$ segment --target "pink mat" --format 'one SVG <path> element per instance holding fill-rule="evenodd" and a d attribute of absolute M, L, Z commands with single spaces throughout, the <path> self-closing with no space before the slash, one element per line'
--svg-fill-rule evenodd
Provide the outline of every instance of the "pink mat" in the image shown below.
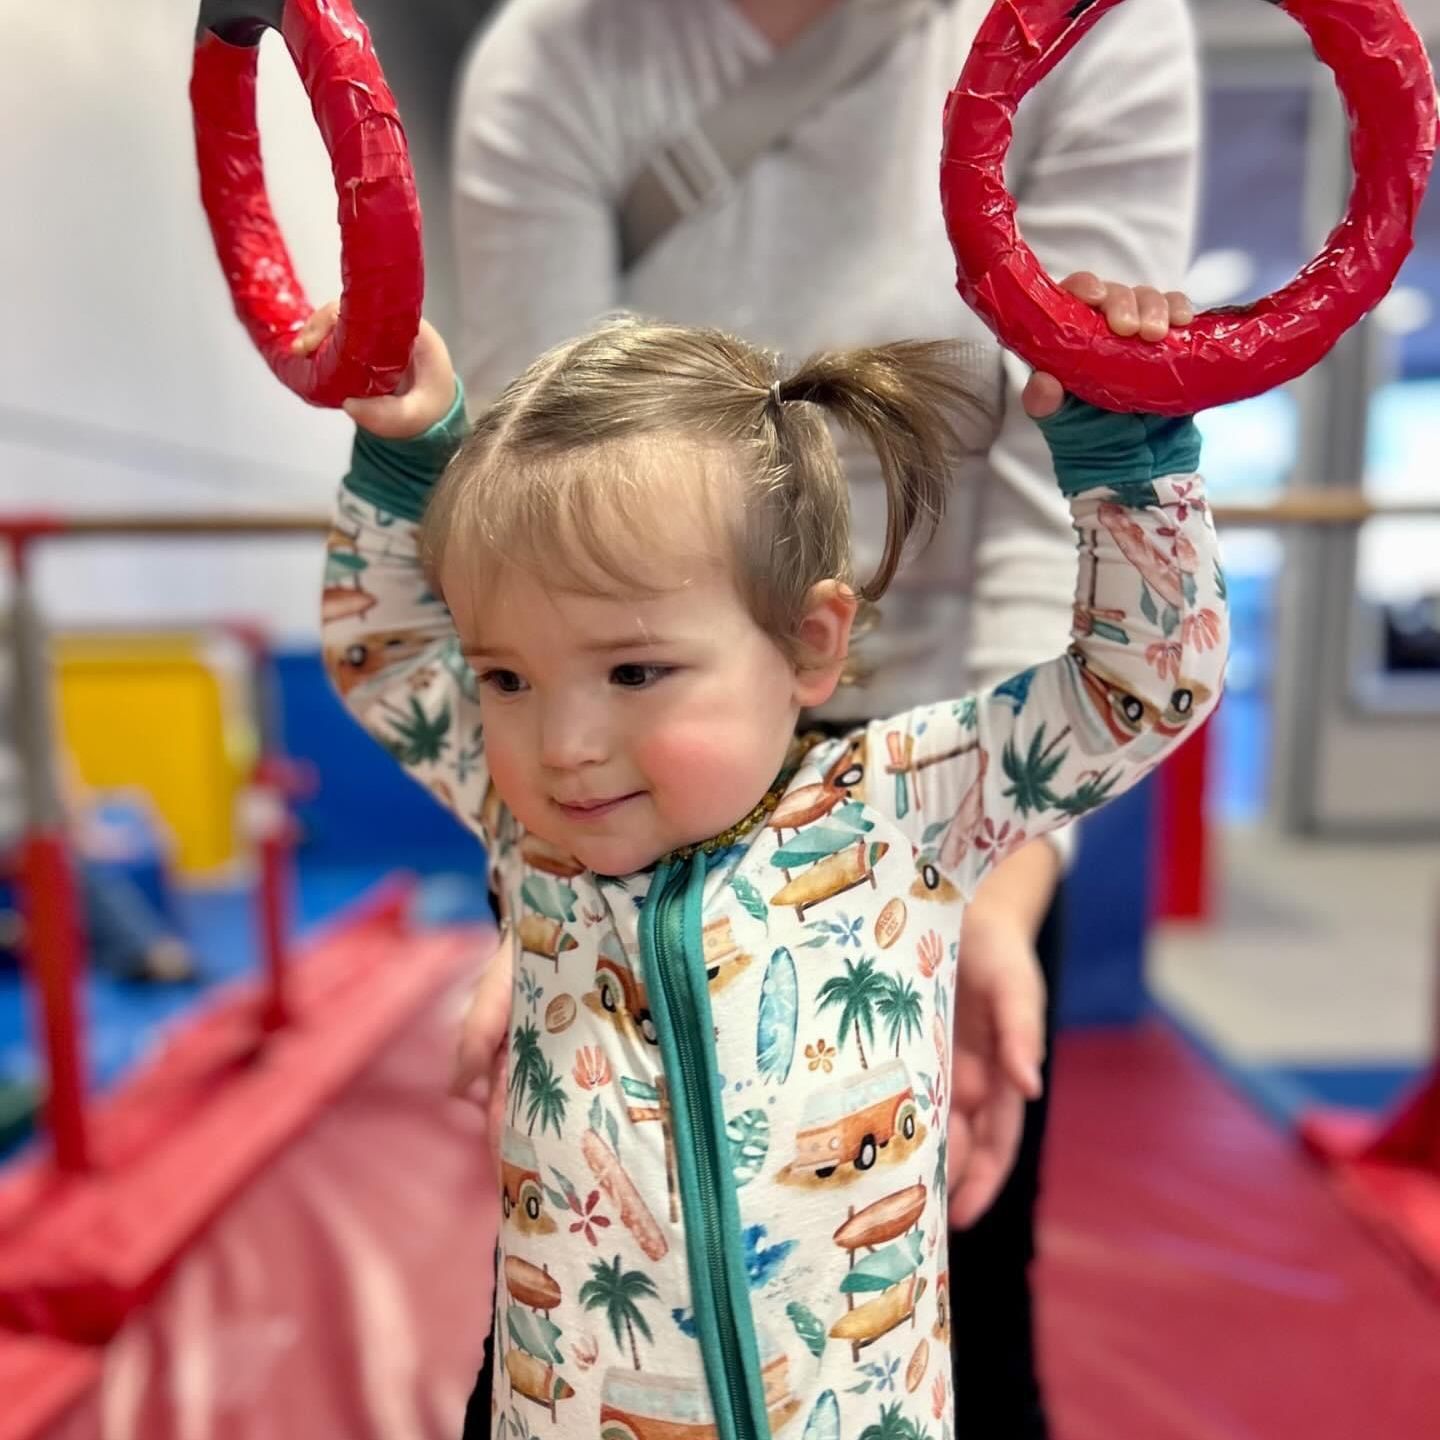
<path fill-rule="evenodd" d="M 310 1129 L 245 1190 L 182 1260 L 153 1304 L 126 1322 L 101 1355 L 101 1380 L 49 1428 L 31 1433 L 49 1440 L 266 1440 L 417 1440 L 460 1435 L 460 1419 L 487 1323 L 493 1264 L 492 1179 L 468 1109 L 443 1097 L 460 999 L 453 988 L 423 1011 Z"/>
<path fill-rule="evenodd" d="M 1045 1350 L 1059 1440 L 1430 1440 L 1440 1435 L 1440 1311 L 1332 1197 L 1319 1171 L 1262 1122 L 1168 1031 L 1066 1037 L 1061 1046 L 1041 1276 Z M 460 998 L 456 992 L 428 1008 L 297 1142 L 248 1188 L 184 1260 L 150 1309 L 133 1318 L 104 1352 L 101 1380 L 40 1436 L 56 1440 L 314 1440 L 455 1440 L 486 1327 L 493 1241 L 492 1180 L 467 1109 L 441 1098 Z"/>

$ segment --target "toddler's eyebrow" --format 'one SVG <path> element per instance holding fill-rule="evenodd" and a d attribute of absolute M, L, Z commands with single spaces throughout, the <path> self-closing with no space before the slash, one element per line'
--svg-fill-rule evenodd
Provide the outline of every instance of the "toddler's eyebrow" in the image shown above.
<path fill-rule="evenodd" d="M 672 643 L 667 637 L 649 634 L 637 634 L 624 636 L 599 638 L 582 642 L 579 648 L 590 653 L 609 653 L 656 649 Z M 480 641 L 465 646 L 461 653 L 464 658 L 470 659 L 480 656 L 495 659 L 513 659 L 518 657 L 516 652 L 504 646 L 493 646 Z"/>

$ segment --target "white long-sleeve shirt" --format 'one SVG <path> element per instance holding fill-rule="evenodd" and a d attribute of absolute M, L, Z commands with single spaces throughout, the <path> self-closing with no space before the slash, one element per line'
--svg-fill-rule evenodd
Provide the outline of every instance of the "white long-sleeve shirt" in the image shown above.
<path fill-rule="evenodd" d="M 994 441 L 961 469 L 940 534 L 896 579 L 862 655 L 872 678 L 826 711 L 847 719 L 878 715 L 995 682 L 1063 646 L 1070 622 L 1074 539 L 1044 444 L 1017 402 L 1025 369 L 1003 355 L 958 296 L 938 198 L 942 108 L 991 0 L 939 2 L 864 77 L 811 112 L 784 142 L 755 160 L 721 204 L 683 220 L 622 276 L 618 258 L 616 206 L 656 145 L 679 134 L 774 51 L 729 0 L 508 0 L 469 55 L 460 92 L 455 152 L 455 215 L 463 323 L 460 368 L 473 404 L 482 405 L 539 353 L 619 306 L 676 322 L 720 326 L 799 358 L 815 349 L 913 337 L 957 337 L 978 342 L 977 384 L 1000 401 Z M 1056 277 L 1083 267 L 1125 282 L 1178 286 L 1188 259 L 1195 206 L 1198 135 L 1197 49 L 1184 0 L 1130 0 L 1103 21 L 1019 108 L 1007 172 L 1023 235 Z M 883 545 L 885 496 L 874 455 L 859 443 L 841 445 L 852 490 L 857 575 L 867 576 Z"/>

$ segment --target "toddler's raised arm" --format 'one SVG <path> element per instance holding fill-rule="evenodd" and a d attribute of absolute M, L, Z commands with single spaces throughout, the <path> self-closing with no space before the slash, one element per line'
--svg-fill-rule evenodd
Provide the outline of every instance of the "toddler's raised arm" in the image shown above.
<path fill-rule="evenodd" d="M 464 659 L 448 609 L 426 582 L 419 553 L 417 527 L 432 490 L 466 433 L 463 398 L 443 343 L 430 326 L 422 325 L 410 373 L 395 395 L 345 404 L 357 427 L 350 468 L 341 485 L 329 538 L 322 604 L 323 651 L 326 669 L 347 707 L 389 753 L 471 829 L 493 831 L 501 821 L 497 802 L 487 807 L 488 776 L 474 677 Z"/>
<path fill-rule="evenodd" d="M 1061 488 L 1070 500 L 1079 558 L 1071 645 L 1066 653 L 971 697 L 923 707 L 869 726 L 866 796 L 901 822 L 927 862 L 970 894 L 987 869 L 1025 841 L 1067 823 L 1128 789 L 1193 732 L 1220 699 L 1228 642 L 1225 587 L 1213 525 L 1197 469 L 1201 444 L 1192 420 L 1105 413 L 1071 398 L 1054 415 L 1039 421 L 1052 451 Z"/>

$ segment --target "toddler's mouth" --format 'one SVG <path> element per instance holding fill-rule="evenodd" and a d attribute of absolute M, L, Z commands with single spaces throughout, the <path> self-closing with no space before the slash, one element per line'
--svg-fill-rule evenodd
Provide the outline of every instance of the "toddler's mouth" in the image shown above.
<path fill-rule="evenodd" d="M 605 799 L 577 801 L 564 801 L 556 799 L 552 802 L 568 819 L 580 821 L 594 820 L 613 812 L 621 806 L 634 799 L 639 798 L 642 793 L 637 791 Z"/>

